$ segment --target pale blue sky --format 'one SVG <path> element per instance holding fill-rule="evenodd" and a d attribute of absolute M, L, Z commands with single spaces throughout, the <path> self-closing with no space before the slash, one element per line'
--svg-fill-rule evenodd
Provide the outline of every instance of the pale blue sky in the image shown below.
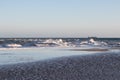
<path fill-rule="evenodd" d="M 105 37 L 120 37 L 120 0 L 0 0 L 0 37 L 86 37 L 90 36 Z"/>

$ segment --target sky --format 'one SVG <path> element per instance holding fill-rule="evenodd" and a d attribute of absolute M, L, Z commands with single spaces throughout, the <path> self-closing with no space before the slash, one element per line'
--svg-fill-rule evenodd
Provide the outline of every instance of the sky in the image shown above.
<path fill-rule="evenodd" d="M 120 0 L 0 0 L 0 37 L 87 37 L 91 36 L 98 37 L 119 37 L 120 39 Z"/>

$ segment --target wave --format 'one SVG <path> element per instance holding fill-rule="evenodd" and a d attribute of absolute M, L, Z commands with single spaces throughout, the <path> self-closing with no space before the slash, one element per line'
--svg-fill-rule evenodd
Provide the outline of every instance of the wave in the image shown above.
<path fill-rule="evenodd" d="M 103 39 L 96 39 L 92 38 L 88 39 L 89 38 L 84 39 L 74 38 L 50 38 L 46 39 L 48 38 L 44 39 L 41 38 L 37 39 L 31 39 L 33 38 L 29 39 L 23 39 L 25 38 L 17 39 L 13 39 L 9 38 L 11 39 L 0 39 L 0 48 L 18 48 L 33 47 L 120 47 L 120 40 L 114 39 L 115 40 Z"/>
<path fill-rule="evenodd" d="M 4 47 L 11 48 L 19 48 L 23 46 L 19 44 L 14 44 L 16 43 L 12 44 L 5 44 Z"/>
<path fill-rule="evenodd" d="M 89 46 L 87 45 L 92 46 L 105 46 L 109 45 L 105 42 L 101 41 L 102 42 L 98 41 L 93 40 L 95 39 L 91 39 L 87 41 L 83 41 L 79 44 L 82 46 L 85 45 Z"/>

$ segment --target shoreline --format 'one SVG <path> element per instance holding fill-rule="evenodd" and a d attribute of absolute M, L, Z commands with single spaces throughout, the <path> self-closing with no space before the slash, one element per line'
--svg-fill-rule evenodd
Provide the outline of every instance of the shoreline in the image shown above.
<path fill-rule="evenodd" d="M 68 49 L 71 51 L 99 51 L 100 52 L 109 51 L 109 49 L 103 48 L 104 49 L 98 48 L 89 48 L 91 49 L 87 48 L 89 49 Z"/>
<path fill-rule="evenodd" d="M 116 80 L 114 79 L 119 80 L 120 78 L 120 59 L 120 54 L 118 53 L 101 53 L 99 54 L 79 56 L 76 56 L 64 57 L 52 59 L 51 60 L 41 61 L 27 63 L 23 63 L 11 65 L 6 65 L 0 66 L 0 80 Z"/>

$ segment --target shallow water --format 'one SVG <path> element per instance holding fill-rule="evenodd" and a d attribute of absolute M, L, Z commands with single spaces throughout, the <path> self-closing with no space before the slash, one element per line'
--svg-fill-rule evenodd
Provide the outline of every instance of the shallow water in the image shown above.
<path fill-rule="evenodd" d="M 74 48 L 70 49 L 72 48 L 58 48 L 54 47 L 56 48 L 50 47 L 46 48 L 46 47 L 44 48 L 6 48 L 2 49 L 1 47 L 0 52 L 0 65 L 11 64 L 21 63 L 26 62 L 32 62 L 41 60 L 45 60 L 54 58 L 67 56 L 82 55 L 89 55 L 97 53 L 101 53 L 112 52 L 120 52 L 120 50 L 116 50 L 104 51 L 100 52 L 102 51 L 84 51 L 76 50 L 78 51 L 74 50 L 71 49 L 79 49 L 80 48 Z"/>
<path fill-rule="evenodd" d="M 71 51 L 66 49 L 66 50 L 62 48 L 18 48 L 16 49 L 14 48 L 15 49 L 11 48 L 7 49 L 9 48 L 5 49 L 1 49 L 0 52 L 0 65 L 8 64 L 12 64 L 26 62 L 30 62 L 42 60 L 50 59 L 58 57 L 68 56 L 77 55 L 82 55 L 95 53 L 96 52 L 81 51 Z"/>

